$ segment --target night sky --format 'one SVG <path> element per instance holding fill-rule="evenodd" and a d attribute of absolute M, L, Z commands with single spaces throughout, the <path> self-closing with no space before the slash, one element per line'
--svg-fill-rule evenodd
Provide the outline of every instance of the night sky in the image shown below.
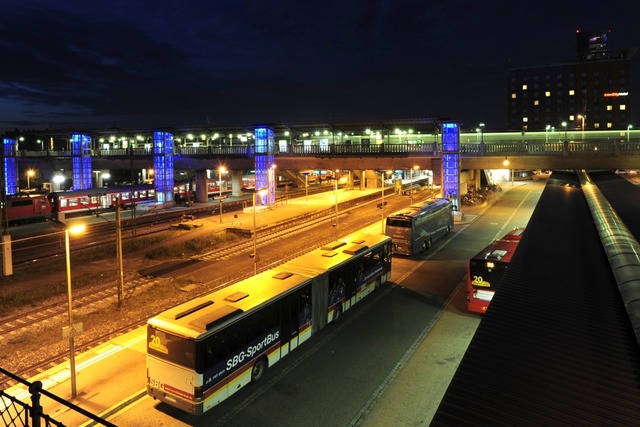
<path fill-rule="evenodd" d="M 507 117 L 507 69 L 571 60 L 575 54 L 575 30 L 611 31 L 609 48 L 640 47 L 640 3 L 630 0 L 549 2 L 532 1 L 326 0 L 319 1 L 281 0 L 144 1 L 126 0 L 99 1 L 1 0 L 0 19 L 0 132 L 17 129 L 149 129 L 163 127 L 196 127 L 432 117 L 463 121 L 463 127 L 473 128 L 483 121 L 488 129 L 506 129 Z M 634 54 L 632 65 L 634 87 L 640 87 L 640 52 Z M 640 97 L 632 91 L 633 119 L 640 127 Z"/>

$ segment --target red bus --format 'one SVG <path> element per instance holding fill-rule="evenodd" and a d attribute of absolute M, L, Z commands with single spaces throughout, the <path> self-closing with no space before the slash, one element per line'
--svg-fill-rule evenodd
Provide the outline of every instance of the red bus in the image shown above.
<path fill-rule="evenodd" d="M 515 228 L 501 238 L 493 242 L 484 248 L 470 260 L 467 270 L 467 307 L 469 311 L 484 314 L 487 309 L 518 246 L 524 228 Z"/>

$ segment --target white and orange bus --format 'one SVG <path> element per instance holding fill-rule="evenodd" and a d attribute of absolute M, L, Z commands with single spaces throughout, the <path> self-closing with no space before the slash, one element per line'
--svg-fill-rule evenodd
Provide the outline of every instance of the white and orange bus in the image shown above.
<path fill-rule="evenodd" d="M 341 314 L 390 278 L 391 264 L 391 240 L 387 236 L 359 234 L 350 236 L 311 252 L 280 266 L 165 311 L 148 321 L 147 359 L 148 395 L 192 414 L 200 414 L 212 408 L 243 387 L 262 378 L 269 367 L 291 352 L 330 322 L 336 321 Z"/>

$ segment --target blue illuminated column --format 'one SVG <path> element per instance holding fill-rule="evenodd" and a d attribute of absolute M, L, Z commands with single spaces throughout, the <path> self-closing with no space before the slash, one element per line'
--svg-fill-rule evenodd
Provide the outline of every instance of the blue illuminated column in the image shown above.
<path fill-rule="evenodd" d="M 4 158 L 3 172 L 5 179 L 5 194 L 9 195 L 18 194 L 18 164 L 15 156 L 16 150 L 16 139 L 4 138 L 3 142 Z"/>
<path fill-rule="evenodd" d="M 259 127 L 254 130 L 255 138 L 255 187 L 256 191 L 263 189 L 269 190 L 264 195 L 260 196 L 259 205 L 271 205 L 275 203 L 275 176 L 274 157 L 273 153 L 274 147 L 274 134 L 273 130 L 265 127 Z"/>
<path fill-rule="evenodd" d="M 442 123 L 442 173 L 443 197 L 451 199 L 455 207 L 459 208 L 460 168 L 459 139 L 459 125 L 456 123 Z"/>
<path fill-rule="evenodd" d="M 71 140 L 73 187 L 74 190 L 82 190 L 92 188 L 92 176 L 91 153 L 91 138 L 87 135 L 77 133 L 73 133 Z"/>
<path fill-rule="evenodd" d="M 154 176 L 157 199 L 158 202 L 173 202 L 174 179 L 173 156 L 173 134 L 161 131 L 154 131 Z"/>

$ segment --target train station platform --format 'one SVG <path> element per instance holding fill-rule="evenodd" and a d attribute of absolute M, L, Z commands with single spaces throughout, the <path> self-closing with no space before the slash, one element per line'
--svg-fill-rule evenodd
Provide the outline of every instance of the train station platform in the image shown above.
<path fill-rule="evenodd" d="M 143 336 L 143 328 L 139 328 L 85 352 L 76 355 L 76 367 L 79 394 L 75 399 L 71 395 L 71 374 L 68 362 L 55 366 L 27 380 L 31 381 L 42 381 L 45 389 L 54 394 L 97 415 L 106 418 L 116 413 L 128 405 L 146 395 L 146 389 L 142 388 L 132 394 L 126 384 L 146 384 L 146 375 L 144 371 L 129 372 L 126 368 L 118 370 L 118 366 L 126 366 L 132 362 L 143 363 L 146 356 L 146 341 L 138 337 Z M 256 224 L 258 228 L 276 224 L 284 220 L 334 206 L 336 202 L 341 203 L 359 198 L 365 195 L 380 194 L 380 189 L 364 190 L 342 190 L 282 200 L 272 207 L 256 212 Z M 246 209 L 238 212 L 223 212 L 222 216 L 216 215 L 194 219 L 193 221 L 203 223 L 199 230 L 218 230 L 228 228 L 253 228 L 254 212 Z M 61 405 L 54 403 L 45 405 L 45 412 L 66 425 L 95 425 L 90 423 L 86 424 L 86 419 Z M 380 410 L 376 410 L 363 420 L 362 425 L 379 426 L 386 425 L 390 415 L 398 411 L 390 412 L 388 406 L 380 404 Z M 486 208 L 487 204 L 462 209 L 462 223 L 472 222 Z M 30 396 L 25 385 L 18 385 L 4 391 L 18 397 L 27 402 Z M 136 261 L 135 257 L 127 257 L 124 269 L 139 269 L 141 261 Z M 82 274 L 83 270 L 95 272 L 95 266 L 85 265 L 74 265 L 74 274 Z M 420 355 L 415 355 L 409 363 L 420 363 Z M 413 197 L 417 201 L 427 194 L 418 194 Z M 397 385 L 403 380 L 401 376 L 392 382 Z M 112 362 L 110 357 L 116 357 L 116 363 Z M 113 381 L 114 376 L 121 379 Z M 464 347 L 464 341 L 458 344 Z M 219 202 L 208 202 L 214 205 Z M 452 343 L 445 339 L 441 342 L 447 342 Z"/>

